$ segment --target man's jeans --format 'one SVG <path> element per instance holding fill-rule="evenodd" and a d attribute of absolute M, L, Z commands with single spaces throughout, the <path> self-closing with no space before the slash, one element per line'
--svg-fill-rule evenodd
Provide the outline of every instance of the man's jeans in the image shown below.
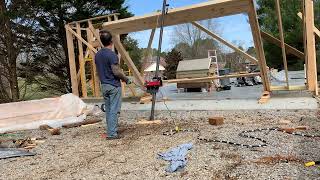
<path fill-rule="evenodd" d="M 118 115 L 120 114 L 121 106 L 121 99 L 122 101 L 121 92 L 121 87 L 117 87 L 107 84 L 102 84 L 102 88 L 103 96 L 105 100 L 105 104 L 106 122 L 107 136 L 109 137 L 113 137 L 117 136 L 118 124 Z"/>

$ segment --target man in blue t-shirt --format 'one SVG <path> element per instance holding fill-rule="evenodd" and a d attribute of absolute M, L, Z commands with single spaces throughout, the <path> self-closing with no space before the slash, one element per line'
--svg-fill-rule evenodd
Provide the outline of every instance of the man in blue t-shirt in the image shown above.
<path fill-rule="evenodd" d="M 126 77 L 121 69 L 120 70 L 118 57 L 116 53 L 112 51 L 113 42 L 112 41 L 112 36 L 110 32 L 106 31 L 100 31 L 100 37 L 101 41 L 104 47 L 99 50 L 95 56 L 95 61 L 97 69 L 98 74 L 101 82 L 103 96 L 105 101 L 106 122 L 107 128 L 106 126 L 107 132 L 107 139 L 118 139 L 119 136 L 117 132 L 118 128 L 118 115 L 120 114 L 121 106 L 121 80 L 129 84 L 131 83 L 130 79 Z"/>

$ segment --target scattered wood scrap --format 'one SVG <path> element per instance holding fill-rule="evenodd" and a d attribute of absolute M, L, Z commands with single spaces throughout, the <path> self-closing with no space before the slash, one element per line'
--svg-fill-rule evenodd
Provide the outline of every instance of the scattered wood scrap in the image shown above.
<path fill-rule="evenodd" d="M 147 120 L 143 119 L 139 121 L 135 124 L 142 125 L 146 125 L 156 124 L 160 124 L 164 123 L 160 120 Z"/>
<path fill-rule="evenodd" d="M 266 91 L 264 91 L 259 101 L 259 104 L 264 104 L 268 102 L 270 98 L 270 92 Z"/>
<path fill-rule="evenodd" d="M 293 162 L 299 162 L 299 163 L 303 162 L 302 160 L 292 155 L 284 156 L 280 155 L 277 155 L 273 156 L 267 156 L 257 159 L 259 160 L 254 161 L 254 163 L 260 164 L 264 164 L 273 165 L 279 163 L 286 162 L 284 163 Z"/>
<path fill-rule="evenodd" d="M 149 96 L 145 96 L 140 98 L 140 104 L 144 104 L 148 103 L 152 101 L 152 97 L 150 94 Z"/>
<path fill-rule="evenodd" d="M 306 126 L 298 126 L 296 127 L 289 127 L 281 128 L 281 130 L 287 132 L 288 133 L 292 133 L 298 130 L 306 130 L 309 128 Z"/>
<path fill-rule="evenodd" d="M 210 117 L 209 120 L 209 124 L 212 125 L 216 126 L 224 124 L 224 117 Z"/>
<path fill-rule="evenodd" d="M 59 128 L 53 128 L 47 125 L 42 125 L 38 128 L 41 130 L 48 130 L 49 131 L 51 135 L 60 135 L 61 133 Z"/>
<path fill-rule="evenodd" d="M 79 127 L 85 125 L 93 124 L 103 121 L 100 119 L 88 119 L 90 120 L 85 120 L 81 122 L 68 124 L 61 126 L 64 128 L 70 128 Z"/>

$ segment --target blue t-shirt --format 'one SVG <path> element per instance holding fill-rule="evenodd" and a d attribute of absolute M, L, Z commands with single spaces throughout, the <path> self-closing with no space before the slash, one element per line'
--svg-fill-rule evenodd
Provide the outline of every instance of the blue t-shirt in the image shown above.
<path fill-rule="evenodd" d="M 120 87 L 121 85 L 120 79 L 113 74 L 112 70 L 111 65 L 116 65 L 120 62 L 118 62 L 118 57 L 115 52 L 114 52 L 110 49 L 106 48 L 102 48 L 96 53 L 95 57 L 95 61 L 97 70 L 100 80 L 102 84 L 108 84 L 112 85 L 116 87 Z"/>

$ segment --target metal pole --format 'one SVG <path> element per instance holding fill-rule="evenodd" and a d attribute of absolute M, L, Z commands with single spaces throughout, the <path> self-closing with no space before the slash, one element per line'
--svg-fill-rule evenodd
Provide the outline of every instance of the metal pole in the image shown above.
<path fill-rule="evenodd" d="M 158 48 L 158 53 L 157 57 L 156 66 L 155 78 L 158 78 L 159 76 L 159 68 L 160 58 L 162 42 L 163 31 L 164 21 L 164 17 L 166 13 L 167 1 L 168 0 L 163 0 L 162 12 L 161 19 L 160 34 Z M 156 98 L 156 92 L 152 92 L 152 106 L 151 111 L 150 120 L 154 120 L 154 114 Z"/>

